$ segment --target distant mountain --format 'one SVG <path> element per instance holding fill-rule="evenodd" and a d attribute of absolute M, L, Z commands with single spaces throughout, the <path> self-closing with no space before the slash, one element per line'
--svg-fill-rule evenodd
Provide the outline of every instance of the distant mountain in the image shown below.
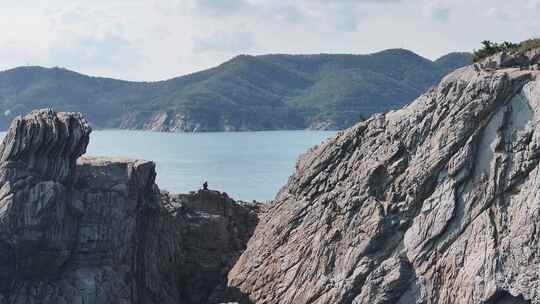
<path fill-rule="evenodd" d="M 471 64 L 473 60 L 473 56 L 472 53 L 460 52 L 453 52 L 455 53 L 450 53 L 437 59 L 435 62 L 438 66 L 444 69 L 452 70 L 456 68 L 456 67 L 465 66 Z"/>
<path fill-rule="evenodd" d="M 95 128 L 121 128 L 179 132 L 296 129 L 316 128 L 321 129 L 342 129 L 373 113 L 400 107 L 414 99 L 452 70 L 471 63 L 471 55 L 466 53 L 453 53 L 432 61 L 404 49 L 392 49 L 369 55 L 288 55 L 238 56 L 214 68 L 169 80 L 156 82 L 133 82 L 88 76 L 60 68 L 22 67 L 0 72 L 0 128 L 6 129 L 13 117 L 36 108 L 50 107 L 63 111 L 80 111 L 86 113 Z"/>

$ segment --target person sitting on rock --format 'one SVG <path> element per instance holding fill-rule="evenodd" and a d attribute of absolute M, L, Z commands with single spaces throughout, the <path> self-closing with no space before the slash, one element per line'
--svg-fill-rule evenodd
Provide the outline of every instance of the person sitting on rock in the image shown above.
<path fill-rule="evenodd" d="M 208 184 L 206 180 L 203 184 L 203 190 L 208 190 Z"/>

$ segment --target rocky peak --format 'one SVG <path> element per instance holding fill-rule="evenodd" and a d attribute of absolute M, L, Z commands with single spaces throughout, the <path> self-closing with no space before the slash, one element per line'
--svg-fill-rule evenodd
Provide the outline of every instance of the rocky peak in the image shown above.
<path fill-rule="evenodd" d="M 0 147 L 0 162 L 15 162 L 22 163 L 29 170 L 37 173 L 44 178 L 62 182 L 72 178 L 77 158 L 85 153 L 91 129 L 86 120 L 78 113 L 57 113 L 50 109 L 35 110 L 24 117 L 17 117 L 12 123 Z"/>
<path fill-rule="evenodd" d="M 495 69 L 470 66 L 455 71 L 411 104 L 400 110 L 374 115 L 300 157 L 296 170 L 262 218 L 246 250 L 229 274 L 229 284 L 255 303 L 439 303 L 540 303 L 540 250 L 537 224 L 540 220 L 540 199 L 538 195 L 540 168 L 540 71 L 522 69 L 518 65 L 536 63 L 538 58 L 534 50 L 529 53 L 509 57 L 496 64 Z"/>

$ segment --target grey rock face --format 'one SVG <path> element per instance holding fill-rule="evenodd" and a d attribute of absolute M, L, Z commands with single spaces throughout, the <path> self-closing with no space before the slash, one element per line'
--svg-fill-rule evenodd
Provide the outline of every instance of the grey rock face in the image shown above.
<path fill-rule="evenodd" d="M 191 117 L 186 113 L 168 111 L 159 111 L 150 113 L 144 112 L 132 112 L 122 115 L 119 127 L 123 129 L 139 129 L 164 132 L 185 132 L 208 131 L 212 131 L 211 127 L 202 124 Z"/>
<path fill-rule="evenodd" d="M 483 60 L 478 64 L 483 68 L 494 69 L 505 68 L 520 67 L 524 68 L 533 66 L 540 63 L 540 48 L 536 48 L 523 52 L 500 52 Z"/>
<path fill-rule="evenodd" d="M 274 121 L 270 124 L 257 120 L 250 116 L 250 119 L 242 119 L 238 117 L 223 117 L 217 116 L 205 117 L 203 115 L 182 111 L 168 110 L 170 111 L 157 111 L 153 112 L 141 111 L 135 111 L 123 114 L 120 118 L 118 127 L 122 129 L 131 129 L 146 130 L 164 132 L 211 132 L 222 131 L 226 132 L 247 131 L 276 130 L 298 129 L 305 128 L 304 123 L 296 120 L 292 120 L 284 123 L 281 118 Z"/>
<path fill-rule="evenodd" d="M 262 217 L 247 248 L 229 274 L 229 285 L 238 290 L 254 303 L 401 303 L 540 303 L 540 233 L 537 228 L 540 217 L 539 177 L 540 173 L 540 71 L 522 69 L 512 64 L 497 64 L 494 70 L 475 65 L 460 69 L 444 78 L 440 84 L 403 109 L 376 115 L 306 153 L 298 161 L 297 170 Z"/>
<path fill-rule="evenodd" d="M 11 125 L 10 129 L 0 147 L 0 162 L 17 162 L 24 163 L 28 170 L 35 171 L 45 178 L 57 181 L 64 182 L 72 177 L 76 159 L 84 153 L 89 140 L 91 129 L 85 119 L 79 113 L 56 113 L 51 110 L 40 110 L 32 112 L 29 116 L 16 118 Z"/>
<path fill-rule="evenodd" d="M 227 274 L 243 251 L 258 222 L 258 215 L 261 211 L 262 205 L 254 203 L 235 202 L 224 193 L 200 190 L 196 193 L 173 195 L 166 193 L 162 193 L 162 200 L 169 211 L 175 217 L 182 242 L 184 261 L 178 272 L 180 284 L 179 290 L 186 303 L 219 303 L 235 296 L 227 290 Z"/>
<path fill-rule="evenodd" d="M 207 191 L 185 195 L 172 195 L 160 192 L 155 183 L 155 167 L 153 162 L 134 160 L 80 157 L 85 152 L 91 130 L 83 117 L 75 113 L 56 113 L 50 110 L 40 110 L 14 121 L 0 149 L 0 304 L 25 303 L 212 303 L 224 295 L 226 273 L 243 249 L 257 222 L 258 205 L 239 204 L 223 194 Z"/>

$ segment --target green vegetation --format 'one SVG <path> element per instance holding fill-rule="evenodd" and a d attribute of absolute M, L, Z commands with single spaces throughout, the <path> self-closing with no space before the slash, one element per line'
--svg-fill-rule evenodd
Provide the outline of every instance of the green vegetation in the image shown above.
<path fill-rule="evenodd" d="M 514 43 L 506 41 L 502 43 L 498 43 L 486 40 L 481 42 L 482 46 L 479 50 L 474 50 L 473 55 L 473 62 L 477 62 L 488 57 L 501 52 L 523 52 L 531 49 L 540 47 L 540 39 L 530 39 L 519 43 Z"/>
<path fill-rule="evenodd" d="M 497 53 L 505 51 L 506 52 L 516 49 L 518 45 L 510 42 L 497 43 L 486 40 L 481 42 L 482 48 L 478 50 L 474 50 L 473 55 L 473 61 L 476 62 L 493 55 Z"/>
<path fill-rule="evenodd" d="M 5 129 L 15 115 L 23 114 L 35 108 L 52 107 L 56 110 L 71 111 L 80 111 L 86 114 L 94 126 L 100 128 L 118 128 L 129 114 L 137 123 L 144 122 L 152 112 L 165 111 L 175 114 L 181 113 L 207 125 L 213 130 L 221 130 L 224 122 L 247 129 L 302 129 L 319 122 L 330 122 L 339 128 L 348 127 L 373 113 L 401 107 L 415 98 L 453 69 L 469 64 L 472 56 L 466 53 L 452 53 L 433 62 L 407 50 L 395 49 L 368 55 L 287 55 L 239 56 L 214 68 L 189 75 L 159 82 L 131 82 L 86 76 L 60 68 L 23 67 L 0 72 L 0 115 L 0 127 Z"/>
<path fill-rule="evenodd" d="M 525 51 L 536 48 L 540 48 L 540 38 L 536 38 L 532 39 L 529 39 L 524 41 L 519 44 L 518 51 L 522 52 Z"/>

